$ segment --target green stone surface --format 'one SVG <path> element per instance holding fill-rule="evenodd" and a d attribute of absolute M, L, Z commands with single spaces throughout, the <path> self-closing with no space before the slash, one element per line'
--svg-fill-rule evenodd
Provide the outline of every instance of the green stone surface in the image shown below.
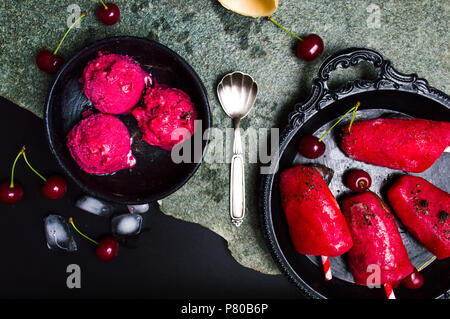
<path fill-rule="evenodd" d="M 34 61 L 36 53 L 42 48 L 54 49 L 67 28 L 68 6 L 75 3 L 90 14 L 82 20 L 81 27 L 70 32 L 59 53 L 68 58 L 90 43 L 110 36 L 131 35 L 156 40 L 176 51 L 190 63 L 205 83 L 211 103 L 214 126 L 222 130 L 231 127 L 231 122 L 222 111 L 216 95 L 216 86 L 224 74 L 237 70 L 251 74 L 259 84 L 259 93 L 255 107 L 242 124 L 244 129 L 282 127 L 294 104 L 306 98 L 320 63 L 330 54 L 346 47 L 357 46 L 376 49 L 392 62 L 396 69 L 405 73 L 415 73 L 427 79 L 431 85 L 445 92 L 449 91 L 448 75 L 450 62 L 448 33 L 450 1 L 359 0 L 355 1 L 315 0 L 282 0 L 273 18 L 301 36 L 317 32 L 325 41 L 325 51 L 317 61 L 305 63 L 295 57 L 295 47 L 297 40 L 262 18 L 255 19 L 238 15 L 225 9 L 216 0 L 115 0 L 121 9 L 121 21 L 113 26 L 105 26 L 94 16 L 98 1 L 1 0 L 0 7 L 0 94 L 42 118 L 46 95 L 52 82 L 52 77 L 38 70 Z M 263 240 L 259 224 L 258 199 L 258 171 L 255 165 L 247 165 L 247 209 L 245 222 L 239 229 L 230 224 L 228 203 L 229 189 L 229 163 L 204 163 L 192 179 L 180 190 L 163 200 L 161 208 L 165 213 L 187 221 L 198 223 L 216 232 L 228 241 L 230 251 L 240 264 L 265 273 L 275 274 L 279 272 Z M 355 72 L 336 71 L 332 80 L 338 83 L 344 79 L 364 75 L 365 71 L 357 68 Z M 373 7 L 379 8 L 379 25 L 374 19 Z"/>

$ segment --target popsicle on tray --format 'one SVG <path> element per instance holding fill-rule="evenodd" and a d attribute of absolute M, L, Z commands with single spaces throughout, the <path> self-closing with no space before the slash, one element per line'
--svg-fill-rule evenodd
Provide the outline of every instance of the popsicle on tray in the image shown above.
<path fill-rule="evenodd" d="M 350 132 L 347 125 L 342 131 L 341 150 L 350 157 L 356 160 L 372 164 L 405 171 L 419 173 L 424 171 L 430 167 L 442 154 L 446 148 L 450 145 L 450 123 L 446 122 L 435 121 L 419 119 L 385 119 L 380 118 L 376 119 L 364 120 L 353 123 Z"/>
<path fill-rule="evenodd" d="M 348 262 L 350 270 L 354 277 L 355 282 L 360 285 L 368 285 L 372 278 L 369 278 L 378 266 L 380 285 L 397 282 L 404 278 L 413 272 L 414 268 L 409 259 L 406 248 L 403 243 L 393 216 L 388 209 L 374 193 L 368 191 L 354 195 L 344 199 L 342 206 L 343 213 L 350 228 L 354 244 L 348 253 Z"/>
<path fill-rule="evenodd" d="M 352 246 L 352 240 L 350 232 L 339 207 L 333 195 L 319 172 L 314 168 L 302 165 L 299 165 L 283 171 L 280 176 L 280 188 L 282 204 L 287 220 L 289 227 L 290 235 L 295 248 L 300 254 L 317 255 L 335 257 L 347 252 Z"/>
<path fill-rule="evenodd" d="M 450 256 L 450 222 L 449 218 L 450 208 L 450 194 L 440 189 L 421 177 L 405 175 L 397 180 L 388 191 L 388 199 L 396 214 L 414 237 L 439 259 L 444 259 Z"/>

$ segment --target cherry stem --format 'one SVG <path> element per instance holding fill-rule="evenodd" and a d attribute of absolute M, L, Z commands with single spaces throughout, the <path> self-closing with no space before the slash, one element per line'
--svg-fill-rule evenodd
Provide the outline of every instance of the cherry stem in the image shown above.
<path fill-rule="evenodd" d="M 15 167 L 18 160 L 23 153 L 24 155 L 25 150 L 25 146 L 23 146 L 21 150 L 16 157 L 13 163 L 11 174 L 11 179 L 10 188 L 13 188 L 14 186 L 14 177 Z"/>
<path fill-rule="evenodd" d="M 45 182 L 47 182 L 47 179 L 44 177 L 32 167 L 27 158 L 25 152 L 25 146 L 23 149 L 22 155 L 23 153 L 23 157 L 28 167 L 37 175 Z"/>
<path fill-rule="evenodd" d="M 100 0 L 100 1 L 106 10 L 108 10 L 108 8 L 106 4 L 105 5 L 104 1 Z"/>
<path fill-rule="evenodd" d="M 277 26 L 286 32 L 293 36 L 299 40 L 303 42 L 304 40 L 298 36 L 282 26 L 273 19 L 273 18 L 269 16 L 265 18 L 270 21 Z"/>
<path fill-rule="evenodd" d="M 87 15 L 87 13 L 85 10 L 75 21 L 68 29 L 61 40 L 60 41 L 57 47 L 53 53 L 55 55 L 56 55 L 62 44 L 66 37 L 70 31 L 81 19 Z"/>
<path fill-rule="evenodd" d="M 69 217 L 69 222 L 78 233 L 85 238 L 89 240 L 97 245 L 99 244 L 98 242 L 92 239 L 84 234 L 80 231 L 78 230 L 73 221 L 73 218 L 71 217 Z"/>
<path fill-rule="evenodd" d="M 383 210 L 387 210 L 387 209 L 382 200 L 377 194 L 369 189 L 366 185 L 365 190 L 371 193 L 377 200 L 381 205 L 383 209 Z M 363 187 L 365 186 L 365 182 L 364 181 L 360 181 L 359 184 L 360 185 Z"/>
<path fill-rule="evenodd" d="M 360 105 L 360 102 L 358 101 L 355 106 L 350 109 L 336 122 L 319 138 L 319 142 L 328 135 L 328 134 L 337 124 L 341 122 L 341 121 L 348 113 L 353 112 L 353 114 L 349 127 L 349 133 L 351 128 L 351 127 L 356 116 L 356 114 L 357 110 Z"/>
<path fill-rule="evenodd" d="M 359 100 L 354 107 L 354 109 L 353 113 L 352 118 L 349 125 L 349 133 L 351 133 L 351 128 L 354 121 L 356 117 L 358 108 L 359 108 L 360 104 Z"/>
<path fill-rule="evenodd" d="M 372 194 L 378 201 L 381 205 L 383 209 L 384 210 L 386 211 L 387 209 L 382 200 L 376 193 L 372 191 L 367 188 L 365 189 Z"/>

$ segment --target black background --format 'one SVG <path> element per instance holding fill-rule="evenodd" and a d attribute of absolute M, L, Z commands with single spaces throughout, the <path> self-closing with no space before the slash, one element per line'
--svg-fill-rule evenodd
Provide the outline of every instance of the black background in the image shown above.
<path fill-rule="evenodd" d="M 15 176 L 24 186 L 24 196 L 20 202 L 11 206 L 0 203 L 0 245 L 1 251 L 0 274 L 0 298 L 146 298 L 169 299 L 216 298 L 289 299 L 302 298 L 301 292 L 282 275 L 267 275 L 242 267 L 230 256 L 225 239 L 198 225 L 181 221 L 161 213 L 155 204 L 144 216 L 144 227 L 149 230 L 141 235 L 136 248 L 121 247 L 116 259 L 106 264 L 95 258 L 95 245 L 75 234 L 79 250 L 68 255 L 50 251 L 46 246 L 43 225 L 43 217 L 51 213 L 73 218 L 78 228 L 97 240 L 110 232 L 108 219 L 90 214 L 74 207 L 74 202 L 84 193 L 70 180 L 68 193 L 60 200 L 48 200 L 41 194 L 42 180 L 27 168 L 22 159 L 17 165 Z M 28 161 L 44 176 L 63 173 L 51 155 L 44 133 L 44 122 L 33 114 L 0 97 L 0 105 L 2 112 L 0 129 L 1 151 L 0 180 L 9 180 L 12 161 L 25 144 Z M 78 264 L 81 269 L 81 288 L 67 289 L 66 280 L 70 274 L 66 270 L 69 264 Z"/>

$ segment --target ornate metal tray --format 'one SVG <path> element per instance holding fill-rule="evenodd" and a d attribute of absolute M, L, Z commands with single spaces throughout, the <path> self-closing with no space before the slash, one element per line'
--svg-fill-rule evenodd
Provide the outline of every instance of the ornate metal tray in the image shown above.
<path fill-rule="evenodd" d="M 315 298 L 385 298 L 384 290 L 356 285 L 346 263 L 345 255 L 331 259 L 334 280 L 324 281 L 322 268 L 319 257 L 302 255 L 296 252 L 290 240 L 288 226 L 281 206 L 279 190 L 279 172 L 296 164 L 313 162 L 325 165 L 334 170 L 334 177 L 329 186 L 339 203 L 348 192 L 342 180 L 343 173 L 350 168 L 362 168 L 371 174 L 373 181 L 371 189 L 379 194 L 387 202 L 386 191 L 394 179 L 403 172 L 354 161 L 341 152 L 338 146 L 340 128 L 336 127 L 325 139 L 327 153 L 317 160 L 307 160 L 298 154 L 297 148 L 300 138 L 307 134 L 322 135 L 338 118 L 359 101 L 361 102 L 356 120 L 386 116 L 423 118 L 433 120 L 450 121 L 450 99 L 446 94 L 428 85 L 427 81 L 414 74 L 402 74 L 393 68 L 390 61 L 374 50 L 362 48 L 350 48 L 339 52 L 326 59 L 319 69 L 318 76 L 313 80 L 311 94 L 306 101 L 295 105 L 295 110 L 289 115 L 288 124 L 280 135 L 279 151 L 272 159 L 272 166 L 276 168 L 273 174 L 262 175 L 260 206 L 264 234 L 274 258 L 282 270 L 307 296 Z M 400 285 L 395 291 L 397 298 L 446 298 L 450 287 L 450 257 L 446 260 L 433 261 L 421 271 L 425 279 L 425 285 L 418 290 L 408 290 Z M 331 73 L 338 68 L 348 68 L 362 62 L 368 62 L 376 69 L 377 77 L 373 80 L 357 80 L 349 82 L 335 90 L 330 89 L 327 84 Z M 450 172 L 448 164 L 449 154 L 446 153 L 427 171 L 418 175 L 430 181 L 450 193 L 448 179 Z M 433 256 L 413 238 L 398 220 L 399 230 L 413 264 L 418 268 Z M 347 124 L 351 116 L 340 124 Z"/>

